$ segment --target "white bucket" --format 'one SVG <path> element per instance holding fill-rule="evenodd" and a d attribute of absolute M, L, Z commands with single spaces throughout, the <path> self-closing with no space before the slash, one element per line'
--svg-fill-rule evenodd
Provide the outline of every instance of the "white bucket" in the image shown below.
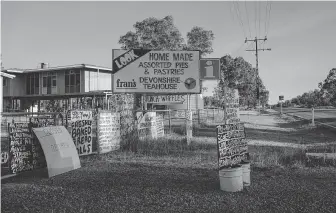
<path fill-rule="evenodd" d="M 247 164 L 242 164 L 243 172 L 243 185 L 246 186 L 250 186 L 251 182 L 250 177 L 250 163 L 245 163 Z"/>
<path fill-rule="evenodd" d="M 243 190 L 243 169 L 242 167 L 239 167 L 235 168 L 228 168 L 222 169 L 219 171 L 219 175 L 220 185 L 221 190 L 229 192 L 235 192 Z"/>

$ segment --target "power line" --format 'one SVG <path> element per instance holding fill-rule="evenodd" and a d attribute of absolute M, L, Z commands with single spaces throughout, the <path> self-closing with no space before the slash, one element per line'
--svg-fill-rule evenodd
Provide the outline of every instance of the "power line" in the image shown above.
<path fill-rule="evenodd" d="M 246 0 L 245 1 L 245 7 L 246 13 L 248 24 L 250 37 L 252 37 L 251 32 L 249 20 L 249 17 L 246 4 Z"/>
<path fill-rule="evenodd" d="M 271 20 L 270 16 L 272 7 L 272 2 L 270 2 L 269 9 L 268 22 L 266 34 L 267 37 L 268 33 L 268 32 L 270 24 L 270 18 Z"/>
<path fill-rule="evenodd" d="M 261 9 L 261 1 L 258 1 L 258 5 L 259 17 L 259 36 L 260 34 L 260 29 L 261 15 L 261 11 L 260 13 Z"/>
<path fill-rule="evenodd" d="M 239 6 L 237 2 L 235 0 L 234 3 L 236 3 L 237 7 L 235 7 L 236 9 L 237 16 L 239 19 L 242 29 L 243 29 L 244 37 L 246 37 L 246 35 L 243 22 L 241 17 L 240 14 Z"/>
<path fill-rule="evenodd" d="M 258 36 L 257 33 L 257 3 L 255 3 L 255 28 L 256 36 Z"/>
<path fill-rule="evenodd" d="M 265 32 L 265 36 L 266 34 L 267 28 L 266 30 L 268 18 L 268 13 L 269 1 L 267 0 L 266 4 L 265 19 L 265 28 L 264 26 Z"/>

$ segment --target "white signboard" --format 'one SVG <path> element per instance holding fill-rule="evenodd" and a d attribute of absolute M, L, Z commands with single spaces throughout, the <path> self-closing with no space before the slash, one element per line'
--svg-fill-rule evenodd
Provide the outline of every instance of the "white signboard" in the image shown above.
<path fill-rule="evenodd" d="M 69 171 L 77 169 L 81 167 L 79 157 L 75 146 L 69 133 L 64 126 L 49 126 L 51 127 L 33 128 L 33 130 L 41 145 L 46 159 L 48 169 L 48 173 L 49 177 L 64 173 Z"/>
<path fill-rule="evenodd" d="M 107 111 L 101 111 L 99 112 L 98 123 L 98 147 L 99 153 L 106 153 L 111 151 L 118 150 L 120 147 L 120 114 L 118 113 L 114 113 Z"/>
<path fill-rule="evenodd" d="M 131 50 L 113 50 L 113 83 L 112 87 L 114 93 L 171 93 L 200 94 L 201 91 L 199 65 L 200 51 L 161 51 L 153 50 L 133 49 Z"/>

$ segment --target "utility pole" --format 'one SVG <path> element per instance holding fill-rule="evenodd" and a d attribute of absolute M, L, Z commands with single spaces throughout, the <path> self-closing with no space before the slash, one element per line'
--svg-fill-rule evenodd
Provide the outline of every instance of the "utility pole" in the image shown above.
<path fill-rule="evenodd" d="M 259 75 L 258 60 L 258 51 L 260 50 L 264 51 L 266 50 L 270 51 L 271 50 L 270 48 L 264 49 L 265 48 L 261 49 L 258 49 L 258 41 L 263 40 L 261 41 L 266 41 L 267 39 L 266 35 L 264 39 L 259 39 L 256 37 L 252 40 L 248 40 L 246 37 L 245 42 L 246 44 L 248 41 L 252 41 L 255 42 L 256 47 L 255 50 L 251 49 L 253 50 L 245 50 L 247 51 L 255 51 L 256 59 L 256 66 L 257 76 L 256 81 L 257 81 Z M 261 106 L 260 101 L 260 87 L 259 82 L 256 82 L 257 84 L 257 92 L 258 98 L 259 112 L 259 116 L 260 114 L 260 110 Z"/>

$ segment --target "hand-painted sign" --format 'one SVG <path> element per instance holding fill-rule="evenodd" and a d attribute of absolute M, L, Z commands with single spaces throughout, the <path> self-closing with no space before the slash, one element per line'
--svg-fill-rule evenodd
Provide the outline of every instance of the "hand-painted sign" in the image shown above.
<path fill-rule="evenodd" d="M 112 87 L 115 93 L 185 93 L 201 93 L 199 70 L 199 59 L 200 55 L 199 51 L 169 51 L 143 50 L 136 49 L 132 50 L 113 50 L 113 71 L 114 75 Z"/>
<path fill-rule="evenodd" d="M 32 123 L 19 122 L 9 123 L 9 127 L 10 151 L 9 155 L 10 163 L 10 168 L 12 173 L 17 173 L 25 171 L 32 170 L 36 168 L 41 168 L 45 166 L 45 161 L 42 149 L 40 145 L 31 132 Z"/>
<path fill-rule="evenodd" d="M 279 97 L 279 101 L 283 101 L 284 100 L 284 96 L 282 95 L 280 96 Z"/>
<path fill-rule="evenodd" d="M 174 94 L 172 95 L 147 95 L 145 101 L 147 103 L 158 103 L 162 104 L 171 103 L 184 103 L 187 97 L 184 95 L 180 95 Z"/>
<path fill-rule="evenodd" d="M 72 111 L 70 112 L 71 116 L 71 135 L 76 146 L 79 155 L 87 155 L 92 153 L 92 124 L 93 122 L 92 111 Z"/>
<path fill-rule="evenodd" d="M 53 127 L 32 128 L 41 145 L 47 162 L 48 172 L 49 177 L 50 177 L 80 168 L 81 167 L 80 162 L 76 148 L 69 133 L 64 126 L 51 126 Z"/>
<path fill-rule="evenodd" d="M 246 159 L 247 153 L 247 142 L 243 139 L 245 139 L 245 131 L 243 123 L 236 123 L 234 124 L 229 124 L 221 125 L 217 126 L 217 137 L 218 159 L 218 165 L 219 169 L 236 165 L 240 163 Z"/>
<path fill-rule="evenodd" d="M 137 125 L 138 131 L 138 135 L 141 140 L 145 139 L 147 137 L 153 138 L 157 138 L 156 119 L 156 113 L 154 112 L 147 112 L 144 114 L 140 112 L 137 113 L 137 117 L 138 127 Z"/>
<path fill-rule="evenodd" d="M 70 111 L 70 118 L 72 122 L 83 120 L 93 120 L 92 111 L 87 111 L 77 110 L 73 110 L 75 111 Z"/>
<path fill-rule="evenodd" d="M 240 122 L 239 115 L 239 95 L 238 90 L 230 90 L 226 95 L 225 109 L 226 119 L 226 124 L 231 124 L 235 123 Z"/>
<path fill-rule="evenodd" d="M 204 59 L 200 59 L 200 79 L 203 80 L 218 80 L 220 77 L 220 59 L 215 59 L 208 58 Z"/>
<path fill-rule="evenodd" d="M 9 156 L 8 152 L 6 151 L 1 151 L 1 164 L 6 164 L 8 162 Z"/>
<path fill-rule="evenodd" d="M 99 153 L 105 153 L 120 149 L 120 114 L 118 113 L 113 113 L 109 111 L 101 111 L 99 112 L 98 121 L 98 147 Z"/>
<path fill-rule="evenodd" d="M 164 122 L 163 115 L 157 114 L 156 119 L 156 124 L 157 136 L 158 138 L 163 137 L 164 137 Z"/>

